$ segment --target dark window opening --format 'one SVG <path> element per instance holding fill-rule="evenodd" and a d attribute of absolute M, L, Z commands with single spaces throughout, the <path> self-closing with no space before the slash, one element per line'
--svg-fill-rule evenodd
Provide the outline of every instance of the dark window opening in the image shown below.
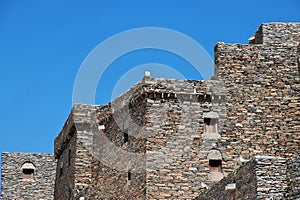
<path fill-rule="evenodd" d="M 210 172 L 222 172 L 222 160 L 209 160 L 209 166 Z"/>
<path fill-rule="evenodd" d="M 123 132 L 123 135 L 124 143 L 127 143 L 129 139 L 128 133 L 127 132 Z"/>
<path fill-rule="evenodd" d="M 211 100 L 211 95 L 204 95 L 204 101 L 210 103 L 212 99 Z"/>
<path fill-rule="evenodd" d="M 217 133 L 217 125 L 218 119 L 212 118 L 204 118 L 204 132 L 211 133 Z"/>
<path fill-rule="evenodd" d="M 69 152 L 68 157 L 68 166 L 72 165 L 71 164 L 71 149 L 69 149 L 69 150 L 68 154 Z"/>
<path fill-rule="evenodd" d="M 22 166 L 22 167 L 23 179 L 33 179 L 33 178 L 35 171 L 35 165 L 34 167 L 33 163 L 29 162 L 25 162 Z"/>
<path fill-rule="evenodd" d="M 23 178 L 26 179 L 32 179 L 34 174 L 34 169 L 24 169 L 22 170 L 23 172 Z"/>
<path fill-rule="evenodd" d="M 204 98 L 205 100 L 204 95 L 199 95 L 198 98 L 198 102 L 204 102 Z"/>
<path fill-rule="evenodd" d="M 128 171 L 127 176 L 128 181 L 132 180 L 131 179 L 131 173 L 132 172 Z"/>
<path fill-rule="evenodd" d="M 63 168 L 61 167 L 59 171 L 59 175 L 61 179 L 63 175 Z"/>

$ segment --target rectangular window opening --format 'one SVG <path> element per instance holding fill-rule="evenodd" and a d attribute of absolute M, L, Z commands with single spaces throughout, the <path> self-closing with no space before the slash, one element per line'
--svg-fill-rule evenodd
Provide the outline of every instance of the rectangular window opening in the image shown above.
<path fill-rule="evenodd" d="M 206 95 L 208 94 L 204 95 L 204 101 L 210 103 L 212 99 L 210 98 L 212 98 L 211 95 Z"/>
<path fill-rule="evenodd" d="M 32 179 L 34 174 L 34 169 L 24 169 L 22 170 L 23 174 L 23 178 L 26 179 Z"/>
<path fill-rule="evenodd" d="M 68 156 L 68 166 L 72 165 L 71 164 L 71 149 L 69 149 Z"/>
<path fill-rule="evenodd" d="M 216 133 L 218 132 L 217 127 L 217 125 L 218 119 L 214 118 L 204 118 L 204 132 L 211 133 Z"/>
<path fill-rule="evenodd" d="M 127 174 L 127 180 L 130 181 L 131 179 L 131 171 L 128 171 Z"/>
<path fill-rule="evenodd" d="M 61 167 L 59 171 L 59 175 L 61 179 L 63 176 L 63 168 Z"/>
<path fill-rule="evenodd" d="M 125 132 L 124 130 L 123 135 L 124 144 L 125 143 L 127 143 L 129 139 L 129 137 L 127 131 Z"/>
<path fill-rule="evenodd" d="M 209 166 L 210 172 L 222 172 L 222 160 L 209 160 Z"/>

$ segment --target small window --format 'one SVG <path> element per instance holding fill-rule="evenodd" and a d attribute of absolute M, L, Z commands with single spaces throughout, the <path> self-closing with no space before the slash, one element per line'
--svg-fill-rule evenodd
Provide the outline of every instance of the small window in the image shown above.
<path fill-rule="evenodd" d="M 209 166 L 210 172 L 222 172 L 222 160 L 209 160 Z"/>
<path fill-rule="evenodd" d="M 23 179 L 33 179 L 34 174 L 35 170 L 35 165 L 34 167 L 33 163 L 29 162 L 25 162 L 22 166 L 22 167 Z"/>
<path fill-rule="evenodd" d="M 123 133 L 123 139 L 124 143 L 127 143 L 129 139 L 128 132 L 128 130 L 125 130 Z"/>
<path fill-rule="evenodd" d="M 217 118 L 204 118 L 204 132 L 211 133 L 216 133 L 218 132 L 217 128 L 217 124 L 218 120 Z"/>
<path fill-rule="evenodd" d="M 204 97 L 204 101 L 210 103 L 212 99 L 211 100 L 211 95 L 205 94 Z"/>
<path fill-rule="evenodd" d="M 72 165 L 71 164 L 71 149 L 69 149 L 68 156 L 68 166 Z"/>
<path fill-rule="evenodd" d="M 131 171 L 128 171 L 127 174 L 127 183 L 126 184 L 127 186 L 131 185 L 132 174 Z"/>
<path fill-rule="evenodd" d="M 64 179 L 63 178 L 64 173 L 63 168 L 64 163 L 62 162 L 60 163 L 59 174 L 60 180 Z"/>
<path fill-rule="evenodd" d="M 59 175 L 62 179 L 63 175 L 63 168 L 60 168 L 59 173 Z"/>
<path fill-rule="evenodd" d="M 132 180 L 131 179 L 131 171 L 128 171 L 127 176 L 128 181 Z"/>

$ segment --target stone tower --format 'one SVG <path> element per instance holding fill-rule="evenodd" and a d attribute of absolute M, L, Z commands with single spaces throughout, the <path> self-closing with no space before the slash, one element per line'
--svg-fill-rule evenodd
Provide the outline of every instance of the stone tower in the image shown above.
<path fill-rule="evenodd" d="M 185 81 L 161 79 L 146 77 L 134 86 L 129 91 L 106 106 L 75 105 L 67 121 L 63 130 L 55 140 L 55 155 L 58 160 L 55 195 L 57 199 L 68 198 L 75 195 L 79 196 L 87 190 L 97 190 L 97 198 L 130 198 L 134 197 L 156 199 L 164 197 L 185 198 L 195 198 L 201 188 L 199 182 L 208 183 L 219 180 L 224 176 L 221 169 L 222 163 L 222 157 L 220 151 L 215 147 L 220 137 L 217 126 L 222 112 L 222 106 L 216 106 L 225 102 L 225 96 L 217 81 Z M 67 195 L 65 191 L 69 191 Z"/>
<path fill-rule="evenodd" d="M 255 171 L 263 168 L 255 164 L 261 160 L 274 158 L 273 165 L 285 170 L 287 159 L 299 151 L 299 83 L 299 41 L 300 23 L 270 23 L 263 24 L 249 41 L 248 45 L 218 43 L 215 48 L 215 73 L 212 80 L 200 81 L 151 78 L 148 74 L 127 92 L 107 105 L 102 106 L 84 105 L 75 105 L 62 131 L 55 141 L 55 153 L 58 163 L 55 193 L 57 199 L 70 197 L 75 199 L 90 198 L 137 199 L 193 199 L 200 195 L 205 189 L 210 187 L 239 168 L 238 162 L 248 161 L 255 156 L 252 167 L 244 168 L 246 173 L 250 170 L 255 178 Z M 257 196 L 258 186 L 250 190 L 249 198 Z M 284 190 L 274 190 L 272 195 L 284 194 L 288 187 L 280 187 Z M 288 186 L 288 179 L 284 178 L 279 184 Z M 240 194 L 244 194 L 244 189 L 239 189 Z"/>
<path fill-rule="evenodd" d="M 126 199 L 275 199 L 300 199 L 300 193 L 300 121 L 300 45 L 300 23 L 268 23 L 261 25 L 253 37 L 249 38 L 249 44 L 232 44 L 218 43 L 215 47 L 215 73 L 211 80 L 173 80 L 151 77 L 149 73 L 145 73 L 145 77 L 122 95 L 108 104 L 103 106 L 78 104 L 74 106 L 62 130 L 55 139 L 54 155 L 6 153 L 2 154 L 2 199 L 48 199 L 63 200 Z"/>

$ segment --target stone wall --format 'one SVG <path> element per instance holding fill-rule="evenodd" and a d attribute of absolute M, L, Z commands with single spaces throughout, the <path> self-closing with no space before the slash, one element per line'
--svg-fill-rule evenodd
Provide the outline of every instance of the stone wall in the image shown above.
<path fill-rule="evenodd" d="M 256 162 L 255 170 L 257 182 L 257 199 L 262 199 L 271 198 L 280 199 L 284 198 L 286 193 L 287 193 L 287 180 L 286 163 L 286 159 L 281 157 L 271 156 L 255 156 L 255 164 Z"/>
<path fill-rule="evenodd" d="M 139 88 L 132 89 L 138 93 L 133 92 L 130 96 L 129 106 L 130 110 L 136 110 L 136 112 L 131 111 L 131 116 L 120 117 L 125 121 L 132 118 L 128 123 L 130 128 L 139 125 L 130 132 L 132 143 L 139 138 L 143 138 L 146 142 L 145 160 L 146 180 L 146 199 L 193 199 L 199 192 L 200 186 L 198 181 L 202 181 L 208 184 L 213 181 L 208 178 L 209 168 L 209 164 L 208 155 L 211 150 L 215 149 L 219 133 L 205 133 L 203 129 L 204 119 L 204 114 L 213 111 L 219 113 L 219 123 L 221 124 L 225 117 L 222 115 L 224 106 L 225 97 L 222 85 L 217 81 L 194 81 L 172 80 L 144 77 L 144 84 Z M 112 132 L 107 129 L 108 134 L 115 133 L 113 141 L 117 146 L 121 146 L 118 142 L 118 138 L 122 138 L 121 132 L 115 131 Z M 121 97 L 115 101 L 123 100 L 117 104 L 127 104 L 125 98 Z M 142 151 L 132 156 L 138 157 L 141 156 Z M 135 113 L 142 113 L 140 120 Z M 126 150 L 130 152 L 137 148 L 130 148 Z M 145 144 L 141 142 L 141 148 Z M 118 107 L 118 111 L 123 110 Z"/>
<path fill-rule="evenodd" d="M 299 64 L 299 23 L 271 23 L 262 25 L 251 40 L 249 45 L 242 45 L 218 43 L 215 48 L 215 72 L 213 80 L 202 81 L 184 80 L 172 80 L 152 78 L 147 75 L 124 94 L 105 106 L 83 105 L 75 105 L 62 131 L 55 140 L 55 155 L 58 160 L 57 169 L 57 179 L 55 189 L 55 199 L 78 199 L 82 197 L 92 199 L 110 198 L 115 199 L 194 199 L 207 187 L 212 187 L 212 198 L 225 198 L 246 197 L 250 199 L 263 198 L 271 194 L 276 198 L 283 198 L 278 194 L 286 192 L 287 185 L 297 194 L 297 174 L 290 163 L 287 174 L 292 178 L 286 178 L 284 157 L 289 157 L 299 151 L 300 137 L 298 131 L 300 127 Z M 268 155 L 272 157 L 258 157 L 253 161 L 236 171 L 239 166 L 236 161 L 242 157 L 249 159 L 258 155 Z M 231 183 L 236 183 L 236 191 L 231 189 L 224 191 L 225 186 L 232 187 Z M 253 185 L 246 188 L 247 182 Z"/>
<path fill-rule="evenodd" d="M 272 156 L 257 156 L 250 161 L 243 164 L 238 169 L 216 184 L 211 188 L 208 191 L 204 192 L 198 197 L 195 199 L 214 199 L 218 200 L 239 199 L 284 199 L 287 192 L 287 181 L 286 162 L 285 158 Z"/>
<path fill-rule="evenodd" d="M 92 158 L 88 151 L 87 147 L 91 146 L 91 136 L 85 131 L 90 129 L 92 120 L 90 119 L 90 115 L 86 114 L 86 112 L 88 109 L 90 114 L 93 110 L 94 106 L 83 105 L 79 106 L 75 105 L 72 110 L 70 115 L 63 128 L 59 135 L 55 138 L 54 147 L 55 156 L 57 159 L 56 180 L 55 185 L 55 199 L 59 200 L 64 199 L 73 199 L 75 195 L 85 188 L 91 184 L 91 178 L 92 170 L 91 166 Z"/>
<path fill-rule="evenodd" d="M 22 153 L 2 153 L 2 200 L 10 200 L 14 199 L 23 200 L 41 199 L 48 200 L 52 200 L 54 195 L 54 186 L 55 176 L 56 162 L 52 154 L 44 154 Z M 22 167 L 22 165 L 27 162 L 32 163 L 35 168 L 32 178 L 24 178 Z"/>
<path fill-rule="evenodd" d="M 254 159 L 249 162 L 245 163 L 232 173 L 214 185 L 206 191 L 204 191 L 194 200 L 226 200 L 243 199 L 252 200 L 256 199 L 257 195 L 257 185 L 256 168 L 256 164 Z M 228 188 L 229 185 L 232 188 Z"/>
<path fill-rule="evenodd" d="M 243 164 L 238 169 L 216 184 L 211 188 L 207 191 L 203 193 L 196 200 L 204 199 L 219 200 L 224 199 L 228 200 L 232 199 L 247 199 L 251 200 L 258 199 L 284 199 L 287 192 L 287 183 L 286 162 L 285 158 L 280 157 L 268 156 L 257 156 L 250 161 Z"/>
<path fill-rule="evenodd" d="M 273 23 L 266 23 L 262 24 L 256 32 L 254 36 L 249 39 L 249 43 L 252 44 L 256 44 L 275 45 L 292 44 L 296 45 L 299 44 L 300 38 L 299 31 L 300 33 L 300 23 L 288 23 L 277 22 Z"/>
<path fill-rule="evenodd" d="M 62 199 L 71 199 L 74 190 L 76 190 L 74 185 L 75 167 L 75 157 L 76 145 L 76 141 L 75 137 L 72 137 L 68 143 L 68 144 L 60 154 L 60 156 L 56 155 L 57 160 L 58 158 L 56 169 L 55 193 L 55 198 L 53 198 L 59 200 Z M 69 132 L 75 135 L 76 130 L 73 128 L 74 129 Z"/>
<path fill-rule="evenodd" d="M 55 140 L 55 150 L 58 161 L 57 177 L 60 177 L 59 173 L 62 171 L 64 175 L 56 180 L 56 199 L 63 199 L 84 197 L 89 198 L 107 198 L 124 199 L 138 197 L 145 194 L 144 188 L 145 176 L 143 173 L 139 173 L 131 172 L 131 180 L 127 181 L 129 168 L 117 171 L 110 166 L 116 166 L 114 162 L 114 158 L 109 156 L 114 149 L 107 149 L 108 145 L 113 143 L 113 147 L 121 147 L 118 149 L 136 149 L 136 146 L 143 146 L 136 140 L 132 140 L 131 135 L 129 138 L 131 142 L 123 146 L 123 132 L 115 122 L 111 115 L 111 111 L 109 106 L 75 105 L 63 129 L 59 135 Z M 105 120 L 105 133 L 99 130 L 100 123 L 102 126 Z M 97 190 L 88 189 L 92 184 Z M 69 159 L 71 160 L 70 166 L 67 164 Z M 101 160 L 103 155 L 106 160 Z M 104 136 L 101 139 L 101 133 Z"/>
<path fill-rule="evenodd" d="M 221 114 L 226 112 L 222 110 L 224 93 L 223 88 L 219 86 L 217 81 L 188 81 L 157 79 L 152 78 L 146 81 L 151 83 L 151 89 L 156 91 L 156 97 L 150 95 L 147 99 L 147 122 L 143 133 L 147 136 L 146 151 L 147 181 L 146 186 L 147 190 L 146 195 L 146 199 L 191 199 L 197 196 L 201 189 L 200 182 L 208 184 L 213 183 L 209 178 L 209 162 L 208 155 L 211 150 L 217 150 L 216 144 L 219 138 L 219 133 L 208 133 L 204 132 L 204 118 L 205 114 L 213 112 L 219 113 L 219 124 L 225 118 Z M 218 175 L 222 178 L 222 172 Z"/>
<path fill-rule="evenodd" d="M 140 92 L 136 92 L 135 88 L 139 90 L 144 88 L 138 86 L 143 83 L 138 83 L 129 91 L 109 104 L 104 106 L 95 106 L 95 113 L 92 114 L 90 109 L 82 109 L 83 105 L 77 105 L 76 114 L 87 115 L 95 117 L 91 121 L 89 127 L 85 127 L 82 136 L 87 136 L 92 145 L 88 146 L 84 138 L 79 138 L 79 140 L 85 147 L 92 159 L 91 164 L 91 179 L 92 185 L 98 190 L 89 190 L 88 193 L 78 195 L 90 198 L 103 198 L 124 199 L 139 198 L 143 199 L 145 195 L 145 172 L 136 168 L 135 160 L 140 161 L 134 157 L 145 152 L 145 139 L 138 137 L 139 132 L 139 128 L 135 123 L 141 123 L 141 115 L 143 102 L 137 99 Z M 124 133 L 127 133 L 127 140 L 125 143 Z M 91 196 L 85 196 L 89 194 Z"/>
<path fill-rule="evenodd" d="M 64 187 L 66 192 L 71 190 L 84 196 L 88 194 L 80 191 L 92 184 L 97 190 L 89 190 L 100 199 L 105 197 L 123 199 L 138 197 L 152 199 L 180 198 L 189 199 L 196 197 L 201 189 L 198 182 L 192 180 L 202 181 L 209 184 L 217 180 L 208 178 L 209 168 L 208 154 L 212 150 L 216 151 L 216 144 L 220 137 L 219 133 L 207 133 L 203 131 L 204 116 L 209 116 L 213 110 L 219 118 L 219 124 L 223 123 L 225 116 L 223 117 L 225 97 L 222 85 L 217 81 L 186 81 L 159 79 L 146 77 L 126 93 L 109 104 L 105 106 L 75 105 L 69 118 L 63 130 L 55 140 L 55 150 L 58 161 L 58 168 L 63 163 L 67 163 L 68 154 L 70 147 L 77 153 L 70 157 L 75 159 L 74 171 L 74 181 L 71 175 L 61 181 L 62 185 L 57 181 L 57 193 L 61 193 L 59 188 Z M 69 134 L 72 126 L 77 130 L 73 134 Z M 124 131 L 128 134 L 127 142 L 124 142 Z M 72 142 L 74 137 L 76 141 L 76 147 Z M 67 197 L 58 195 L 57 199 Z M 67 170 L 64 174 L 73 173 Z M 128 178 L 129 171 L 131 178 L 129 182 Z M 223 177 L 222 172 L 218 177 Z M 76 182 L 74 188 L 72 182 Z M 76 170 L 80 171 L 77 175 Z"/>
<path fill-rule="evenodd" d="M 287 195 L 287 199 L 300 199 L 300 153 L 296 154 L 287 160 L 287 173 L 288 183 L 288 187 L 287 191 L 288 191 Z"/>
<path fill-rule="evenodd" d="M 139 136 L 141 127 L 142 119 L 145 112 L 143 108 L 143 99 L 139 97 L 139 92 L 132 89 L 110 104 L 102 107 L 98 107 L 97 114 L 98 126 L 104 128 L 100 130 L 96 130 L 93 139 L 93 152 L 94 158 L 92 167 L 93 171 L 93 185 L 98 189 L 97 194 L 98 198 L 127 199 L 144 199 L 146 190 L 145 186 L 146 178 L 145 170 L 143 170 L 144 162 L 141 155 L 145 154 L 145 139 Z M 135 88 L 139 90 L 143 88 Z"/>
<path fill-rule="evenodd" d="M 222 153 L 226 161 L 223 169 L 227 172 L 236 168 L 235 160 L 241 155 L 247 159 L 257 155 L 266 155 L 287 156 L 291 155 L 295 152 L 299 152 L 300 135 L 298 133 L 300 126 L 299 120 L 300 116 L 299 89 L 300 91 L 299 72 L 299 64 L 298 66 L 299 52 L 298 47 L 294 45 L 277 45 L 273 46 L 263 45 L 237 45 L 218 43 L 215 48 L 215 76 L 218 80 L 222 80 L 227 90 L 227 119 L 222 134 L 221 141 L 218 145 L 223 148 Z"/>
<path fill-rule="evenodd" d="M 230 171 L 238 167 L 236 160 L 240 155 L 249 160 L 252 156 L 259 155 L 266 155 L 287 157 L 287 158 L 300 151 L 300 136 L 298 131 L 300 127 L 299 117 L 300 117 L 300 100 L 299 92 L 300 88 L 299 75 L 299 41 L 300 23 L 271 23 L 267 24 L 262 24 L 254 36 L 249 41 L 250 45 L 228 44 L 218 43 L 215 48 L 215 79 L 223 81 L 227 91 L 227 120 L 221 135 L 221 139 L 218 145 L 221 151 L 225 161 L 223 167 L 225 173 L 230 173 Z M 280 182 L 278 184 L 280 188 L 286 188 L 286 183 Z M 258 191 L 258 196 L 264 193 L 264 189 L 260 188 L 263 191 Z M 267 180 L 271 183 L 276 183 L 277 180 Z M 268 194 L 272 192 L 265 188 Z M 293 188 L 293 181 L 291 181 L 291 188 Z M 291 174 L 296 174 L 296 172 L 291 172 Z"/>

